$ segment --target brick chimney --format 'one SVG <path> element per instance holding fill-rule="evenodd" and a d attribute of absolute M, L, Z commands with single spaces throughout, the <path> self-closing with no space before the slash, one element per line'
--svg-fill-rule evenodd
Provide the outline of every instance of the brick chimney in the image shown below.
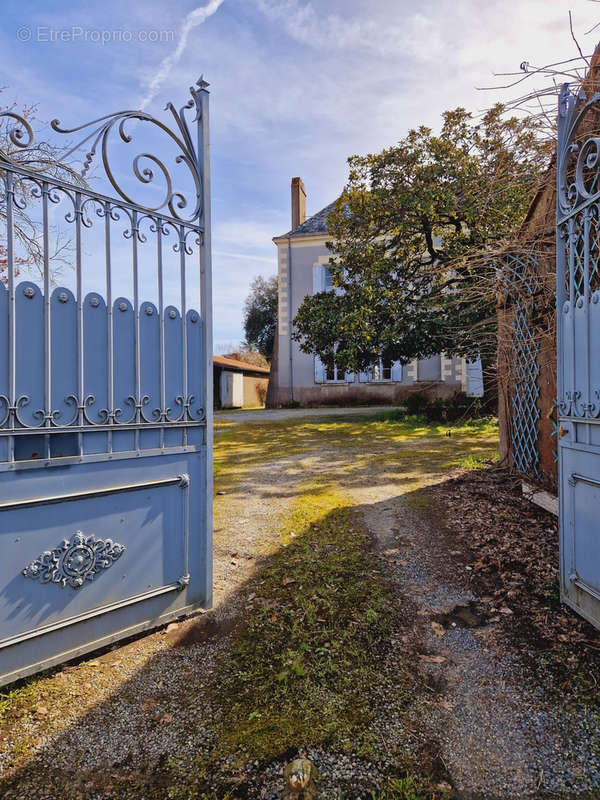
<path fill-rule="evenodd" d="M 306 191 L 301 177 L 293 177 L 291 183 L 291 200 L 292 222 L 292 231 L 306 220 Z"/>

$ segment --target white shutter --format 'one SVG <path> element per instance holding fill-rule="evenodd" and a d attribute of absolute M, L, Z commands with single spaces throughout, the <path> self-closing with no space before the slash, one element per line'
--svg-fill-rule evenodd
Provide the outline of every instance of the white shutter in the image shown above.
<path fill-rule="evenodd" d="M 325 383 L 325 369 L 324 365 L 318 356 L 314 356 L 314 363 L 315 383 Z"/>
<path fill-rule="evenodd" d="M 354 373 L 350 371 L 345 373 L 344 380 L 348 383 L 353 383 L 355 379 Z"/>
<path fill-rule="evenodd" d="M 402 365 L 400 361 L 393 361 L 391 367 L 391 380 L 399 382 L 402 381 Z"/>
<path fill-rule="evenodd" d="M 360 371 L 359 374 L 359 382 L 369 382 L 370 380 L 370 375 L 369 371 Z"/>
<path fill-rule="evenodd" d="M 325 291 L 325 282 L 326 276 L 325 271 L 327 268 L 322 265 L 315 264 L 313 267 L 313 294 Z"/>
<path fill-rule="evenodd" d="M 481 397 L 484 393 L 482 368 L 481 359 L 479 358 L 473 361 L 466 361 L 467 383 L 466 393 L 468 396 Z"/>

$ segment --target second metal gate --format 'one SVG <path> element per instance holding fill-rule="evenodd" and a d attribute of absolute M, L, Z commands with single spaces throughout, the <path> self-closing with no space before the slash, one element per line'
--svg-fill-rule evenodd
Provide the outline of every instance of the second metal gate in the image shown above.
<path fill-rule="evenodd" d="M 600 626 L 600 414 L 600 146 L 598 118 L 600 94 L 587 98 L 583 92 L 573 96 L 565 85 L 560 95 L 557 174 L 557 321 L 558 357 L 559 467 L 561 569 L 561 598 L 595 625 Z"/>

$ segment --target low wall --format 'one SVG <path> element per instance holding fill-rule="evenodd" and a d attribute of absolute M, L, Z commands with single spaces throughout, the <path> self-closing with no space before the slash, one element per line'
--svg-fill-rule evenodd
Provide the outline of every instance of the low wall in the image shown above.
<path fill-rule="evenodd" d="M 374 404 L 391 405 L 400 405 L 407 400 L 409 396 L 418 393 L 429 399 L 450 397 L 456 393 L 462 391 L 461 384 L 444 382 L 417 382 L 409 386 L 398 383 L 383 383 L 379 384 L 355 382 L 351 383 L 319 384 L 308 387 L 295 387 L 293 393 L 294 400 L 305 406 L 336 405 L 345 406 Z M 289 393 L 287 387 L 282 387 L 279 392 L 278 405 L 285 405 L 289 404 Z"/>

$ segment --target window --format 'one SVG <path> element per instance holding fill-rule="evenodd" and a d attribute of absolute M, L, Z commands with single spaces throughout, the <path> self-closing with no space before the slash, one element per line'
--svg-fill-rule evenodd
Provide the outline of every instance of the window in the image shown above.
<path fill-rule="evenodd" d="M 350 372 L 343 372 L 337 363 L 335 356 L 337 345 L 335 345 L 333 351 L 326 356 L 323 361 L 317 356 L 315 356 L 315 383 L 339 382 L 353 383 L 355 379 L 354 374 Z"/>
<path fill-rule="evenodd" d="M 380 357 L 378 361 L 371 368 L 369 372 L 369 380 L 374 381 L 388 381 L 392 380 L 392 370 L 393 364 L 391 359 Z"/>
<path fill-rule="evenodd" d="M 333 352 L 329 356 L 324 364 L 325 380 L 327 382 L 337 382 L 346 380 L 345 374 L 339 369 L 335 355 L 337 348 L 337 344 L 335 344 Z"/>
<path fill-rule="evenodd" d="M 402 380 L 402 366 L 400 362 L 391 360 L 391 358 L 381 357 L 367 369 L 359 373 L 359 380 L 362 382 L 382 382 L 391 381 L 398 382 Z"/>
<path fill-rule="evenodd" d="M 325 369 L 325 377 L 326 381 L 337 381 L 337 365 L 334 359 L 330 361 L 330 362 L 326 364 Z"/>

